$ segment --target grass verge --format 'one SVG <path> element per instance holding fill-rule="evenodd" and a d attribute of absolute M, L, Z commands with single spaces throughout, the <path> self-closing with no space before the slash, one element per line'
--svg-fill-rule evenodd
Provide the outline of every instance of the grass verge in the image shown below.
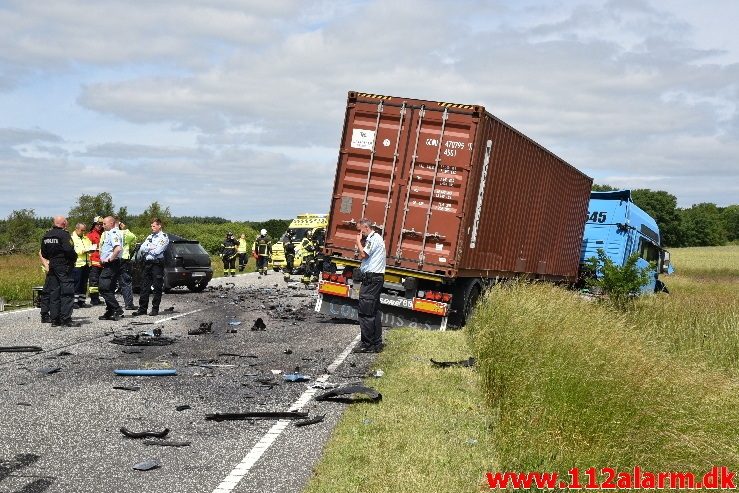
<path fill-rule="evenodd" d="M 375 362 L 375 367 L 384 370 L 385 376 L 367 383 L 384 394 L 381 404 L 356 404 L 347 408 L 307 489 L 306 493 L 341 492 L 451 492 L 480 491 L 485 472 L 496 466 L 489 427 L 490 417 L 479 397 L 478 376 L 471 368 L 434 369 L 428 359 L 453 360 L 465 359 L 471 355 L 463 332 L 431 332 L 408 329 L 395 329 L 387 332 L 388 346 Z"/>

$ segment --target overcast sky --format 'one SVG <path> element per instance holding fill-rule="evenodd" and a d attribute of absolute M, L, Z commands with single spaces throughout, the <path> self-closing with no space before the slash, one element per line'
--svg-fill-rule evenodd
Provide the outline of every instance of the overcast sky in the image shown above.
<path fill-rule="evenodd" d="M 42 216 L 66 213 L 82 193 L 111 192 L 115 204 L 138 214 L 155 199 L 178 215 L 217 215 L 237 220 L 289 217 L 301 212 L 327 212 L 330 199 L 348 90 L 480 105 L 600 182 L 620 187 L 662 189 L 677 196 L 680 207 L 702 202 L 739 203 L 739 78 L 739 0 L 499 0 L 495 1 L 371 0 L 364 1 L 126 0 L 0 0 L 0 218 L 15 209 L 30 208 Z"/>

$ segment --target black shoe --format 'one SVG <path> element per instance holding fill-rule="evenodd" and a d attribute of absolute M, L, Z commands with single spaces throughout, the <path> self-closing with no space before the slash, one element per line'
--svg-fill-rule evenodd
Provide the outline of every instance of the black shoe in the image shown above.
<path fill-rule="evenodd" d="M 79 322 L 76 322 L 70 319 L 70 320 L 63 322 L 60 323 L 59 326 L 66 327 L 80 327 L 83 325 Z"/>
<path fill-rule="evenodd" d="M 94 306 L 102 305 L 105 303 L 97 299 L 92 299 L 91 301 L 91 305 Z"/>
<path fill-rule="evenodd" d="M 111 320 L 114 314 L 112 312 L 106 311 L 103 315 L 98 317 L 99 320 Z"/>
<path fill-rule="evenodd" d="M 57 327 L 61 325 L 61 323 L 58 319 L 55 319 L 51 320 L 51 326 L 53 327 Z"/>
<path fill-rule="evenodd" d="M 158 316 L 159 312 L 158 310 L 153 309 L 147 314 L 150 316 Z"/>
<path fill-rule="evenodd" d="M 126 305 L 125 310 L 134 311 L 138 311 L 138 307 L 133 305 L 129 306 L 127 306 Z"/>
<path fill-rule="evenodd" d="M 51 323 L 52 321 L 51 317 L 48 315 L 42 315 L 41 319 L 41 323 Z"/>
<path fill-rule="evenodd" d="M 357 354 L 366 353 L 370 352 L 369 349 L 373 347 L 373 346 L 361 343 L 350 352 Z"/>
<path fill-rule="evenodd" d="M 88 308 L 92 306 L 83 302 L 75 304 L 76 309 L 77 308 Z"/>
<path fill-rule="evenodd" d="M 371 351 L 369 352 L 376 353 L 381 353 L 383 350 L 385 345 L 383 344 L 385 343 L 381 343 L 371 346 Z"/>

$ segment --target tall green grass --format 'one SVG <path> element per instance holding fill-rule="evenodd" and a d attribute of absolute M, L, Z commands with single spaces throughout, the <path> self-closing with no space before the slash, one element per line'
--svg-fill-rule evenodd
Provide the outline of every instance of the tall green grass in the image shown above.
<path fill-rule="evenodd" d="M 573 467 L 607 466 L 623 469 L 637 465 L 654 470 L 684 470 L 702 473 L 715 464 L 739 467 L 739 442 L 735 439 L 739 423 L 739 382 L 724 373 L 713 371 L 703 363 L 705 352 L 697 351 L 701 361 L 693 362 L 689 356 L 693 343 L 680 345 L 676 341 L 687 336 L 660 337 L 658 329 L 666 332 L 678 317 L 670 317 L 663 326 L 653 322 L 670 311 L 669 306 L 657 311 L 658 303 L 671 303 L 664 297 L 653 297 L 632 314 L 620 314 L 604 306 L 553 286 L 516 284 L 496 287 L 486 295 L 468 327 L 470 344 L 480 363 L 483 394 L 496 421 L 493 428 L 501 470 L 557 470 L 563 473 Z M 683 309 L 697 313 L 698 326 L 709 320 L 711 307 L 689 307 Z M 690 324 L 674 326 L 682 334 Z M 678 298 L 671 309 L 681 309 Z"/>
<path fill-rule="evenodd" d="M 21 304 L 30 303 L 32 296 L 32 287 L 42 285 L 44 281 L 44 275 L 41 269 L 41 265 L 37 255 L 26 255 L 17 254 L 13 255 L 0 256 L 0 297 L 4 298 L 9 304 Z"/>

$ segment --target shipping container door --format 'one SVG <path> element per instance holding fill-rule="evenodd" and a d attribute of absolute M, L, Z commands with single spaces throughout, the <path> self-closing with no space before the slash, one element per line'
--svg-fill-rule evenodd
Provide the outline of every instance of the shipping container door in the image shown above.
<path fill-rule="evenodd" d="M 465 191 L 469 180 L 470 166 L 477 123 L 469 113 L 455 112 L 448 109 L 430 109 L 423 106 L 410 107 L 407 129 L 408 151 L 400 177 L 395 184 L 397 201 L 395 220 L 385 239 L 388 251 L 390 265 L 442 274 L 450 274 L 455 267 Z"/>
<path fill-rule="evenodd" d="M 328 235 L 330 246 L 333 250 L 342 251 L 344 256 L 351 258 L 357 255 L 354 245 L 359 220 L 366 217 L 374 221 L 374 225 L 385 237 L 390 213 L 390 203 L 395 200 L 394 194 L 403 156 L 406 152 L 407 139 L 406 132 L 408 112 L 405 104 L 392 105 L 381 100 L 372 102 L 358 101 L 348 108 L 347 120 L 340 158 L 331 211 L 330 230 Z"/>

